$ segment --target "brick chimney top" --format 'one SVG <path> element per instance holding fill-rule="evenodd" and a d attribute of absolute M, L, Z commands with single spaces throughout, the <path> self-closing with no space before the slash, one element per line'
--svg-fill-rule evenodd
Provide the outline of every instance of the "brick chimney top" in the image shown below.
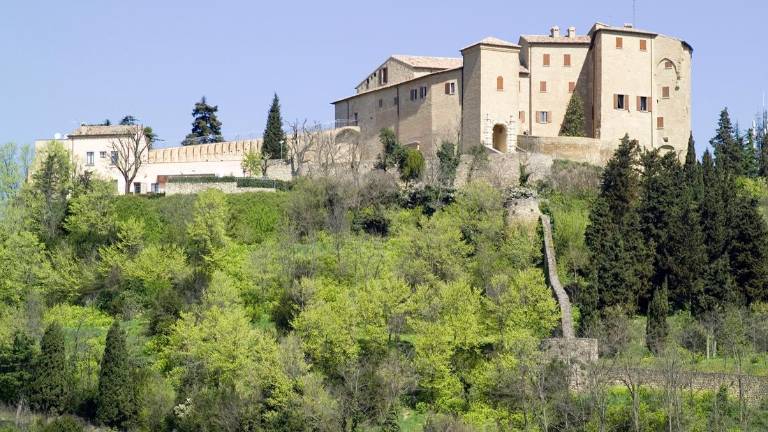
<path fill-rule="evenodd" d="M 560 30 L 558 26 L 553 26 L 551 29 L 551 31 L 550 36 L 554 38 L 555 37 L 559 37 L 560 35 Z"/>
<path fill-rule="evenodd" d="M 575 38 L 576 36 L 576 29 L 574 26 L 570 26 L 567 31 L 567 37 L 570 38 Z"/>

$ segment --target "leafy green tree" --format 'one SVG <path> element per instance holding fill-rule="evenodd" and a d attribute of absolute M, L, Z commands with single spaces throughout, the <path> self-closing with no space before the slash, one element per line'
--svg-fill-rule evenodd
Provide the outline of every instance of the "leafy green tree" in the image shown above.
<path fill-rule="evenodd" d="M 32 377 L 31 365 L 33 364 L 35 353 L 32 339 L 22 332 L 16 331 L 14 334 L 12 343 L 8 346 L 0 346 L 0 401 L 11 406 L 28 397 L 29 387 Z"/>
<path fill-rule="evenodd" d="M 283 128 L 283 122 L 281 114 L 279 96 L 275 93 L 269 110 L 265 130 L 263 135 L 262 154 L 266 154 L 275 159 L 286 159 L 288 155 L 286 144 L 286 137 Z"/>
<path fill-rule="evenodd" d="M 81 253 L 94 252 L 101 245 L 106 243 L 114 236 L 116 216 L 113 197 L 115 192 L 111 183 L 106 181 L 94 180 L 89 190 L 74 196 L 70 201 L 68 214 L 64 222 L 64 228 L 69 234 L 69 238 L 72 243 Z"/>
<path fill-rule="evenodd" d="M 380 131 L 379 136 L 379 140 L 382 146 L 382 152 L 377 157 L 376 168 L 386 171 L 390 168 L 400 166 L 401 162 L 404 157 L 405 149 L 398 141 L 393 129 L 385 128 Z"/>
<path fill-rule="evenodd" d="M 194 207 L 193 218 L 187 228 L 187 251 L 189 262 L 194 269 L 195 295 L 200 295 L 207 285 L 212 274 L 219 266 L 219 253 L 229 242 L 226 227 L 229 213 L 225 193 L 214 189 L 209 189 L 198 194 Z"/>
<path fill-rule="evenodd" d="M 221 131 L 221 127 L 222 123 L 218 120 L 217 116 L 218 106 L 212 106 L 208 104 L 204 95 L 200 101 L 196 103 L 192 113 L 194 119 L 192 125 L 192 130 L 182 142 L 182 145 L 189 145 L 222 142 L 223 138 Z"/>
<path fill-rule="evenodd" d="M 82 422 L 71 416 L 60 416 L 55 419 L 40 429 L 43 432 L 83 432 L 85 429 Z"/>
<path fill-rule="evenodd" d="M 17 159 L 19 157 L 17 147 L 14 143 L 9 142 L 0 146 L 0 205 L 4 204 L 17 193 L 24 181 L 22 177 L 21 168 Z"/>
<path fill-rule="evenodd" d="M 646 331 L 646 344 L 649 350 L 655 354 L 659 354 L 664 348 L 669 331 L 669 327 L 667 321 L 667 317 L 669 313 L 668 292 L 667 281 L 665 280 L 660 287 L 655 290 L 648 308 Z"/>
<path fill-rule="evenodd" d="M 122 429 L 126 429 L 135 423 L 138 414 L 135 397 L 137 393 L 135 382 L 132 378 L 132 367 L 127 348 L 125 333 L 120 326 L 119 322 L 115 319 L 106 336 L 106 345 L 101 362 L 98 389 L 96 400 L 96 419 L 102 424 Z"/>
<path fill-rule="evenodd" d="M 16 233 L 10 233 L 0 227 L 0 302 L 11 305 L 17 305 L 34 293 L 47 287 L 51 277 L 51 269 L 45 253 L 45 247 L 33 233 L 23 231 Z"/>
<path fill-rule="evenodd" d="M 59 414 L 66 412 L 69 406 L 70 391 L 73 381 L 72 372 L 67 360 L 65 349 L 64 334 L 60 325 L 54 322 L 47 327 L 40 344 L 40 353 L 35 360 L 33 368 L 33 377 L 30 387 L 30 405 L 37 410 L 47 412 Z"/>
<path fill-rule="evenodd" d="M 409 149 L 404 150 L 404 156 L 400 164 L 400 178 L 407 183 L 418 181 L 423 175 L 425 167 L 425 160 L 422 153 L 417 149 Z"/>
<path fill-rule="evenodd" d="M 577 93 L 573 93 L 570 99 L 559 134 L 561 136 L 582 137 L 586 136 L 585 129 L 585 118 L 583 106 L 581 99 Z"/>
<path fill-rule="evenodd" d="M 447 141 L 443 141 L 440 146 L 437 152 L 437 156 L 439 163 L 439 167 L 438 182 L 444 187 L 453 187 L 457 171 L 460 161 L 460 156 L 457 151 L 457 147 L 454 143 Z"/>
<path fill-rule="evenodd" d="M 68 199 L 73 187 L 73 166 L 68 152 L 61 143 L 54 141 L 47 146 L 38 157 L 39 165 L 32 177 L 32 184 L 29 192 L 31 196 L 28 200 L 30 211 L 36 230 L 40 235 L 42 240 L 49 245 L 56 241 L 61 234 L 62 224 L 67 213 Z"/>

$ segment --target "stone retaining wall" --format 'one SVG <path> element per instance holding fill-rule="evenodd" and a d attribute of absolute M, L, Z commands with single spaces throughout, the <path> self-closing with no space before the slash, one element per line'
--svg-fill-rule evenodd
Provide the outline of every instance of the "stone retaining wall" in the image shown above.
<path fill-rule="evenodd" d="M 564 159 L 579 162 L 585 162 L 600 166 L 604 166 L 607 161 L 612 157 L 613 153 L 618 146 L 620 142 L 611 142 L 598 139 L 581 137 L 544 137 L 523 135 L 518 137 L 518 148 L 526 152 L 547 155 L 555 159 Z"/>

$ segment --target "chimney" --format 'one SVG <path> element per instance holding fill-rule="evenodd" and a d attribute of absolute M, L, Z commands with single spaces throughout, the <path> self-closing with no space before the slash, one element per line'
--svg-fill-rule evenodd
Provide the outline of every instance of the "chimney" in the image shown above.
<path fill-rule="evenodd" d="M 567 31 L 567 37 L 570 38 L 575 38 L 576 36 L 576 30 L 574 26 L 570 26 Z"/>
<path fill-rule="evenodd" d="M 551 37 L 555 38 L 556 37 L 560 37 L 560 30 L 558 26 L 553 26 L 551 29 Z"/>

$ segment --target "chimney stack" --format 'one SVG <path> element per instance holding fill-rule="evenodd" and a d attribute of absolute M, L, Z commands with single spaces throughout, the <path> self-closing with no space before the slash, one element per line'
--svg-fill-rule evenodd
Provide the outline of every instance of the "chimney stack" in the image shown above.
<path fill-rule="evenodd" d="M 574 26 L 570 26 L 567 31 L 567 37 L 570 38 L 575 38 L 576 36 L 576 30 Z"/>
<path fill-rule="evenodd" d="M 555 38 L 556 37 L 560 37 L 560 30 L 558 26 L 553 26 L 551 29 L 551 37 Z"/>

